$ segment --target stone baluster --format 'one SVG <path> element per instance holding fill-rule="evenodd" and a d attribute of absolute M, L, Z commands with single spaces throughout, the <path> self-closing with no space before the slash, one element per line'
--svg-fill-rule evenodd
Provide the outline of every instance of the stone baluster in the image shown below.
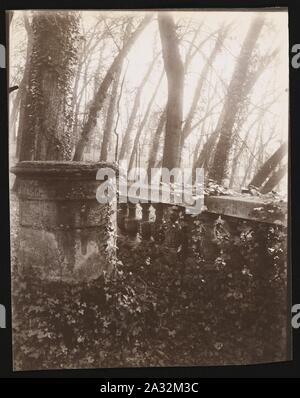
<path fill-rule="evenodd" d="M 143 239 L 150 239 L 151 235 L 151 225 L 152 223 L 150 221 L 150 210 L 151 204 L 149 203 L 141 203 L 142 213 L 142 218 L 140 226 L 141 237 L 142 235 Z"/>
<path fill-rule="evenodd" d="M 153 205 L 155 209 L 155 224 L 158 226 L 162 224 L 163 220 L 164 211 L 164 207 L 163 203 L 157 203 Z"/>
<path fill-rule="evenodd" d="M 117 222 L 119 229 L 120 227 L 121 232 L 125 232 L 125 220 L 128 216 L 128 204 L 126 203 L 119 203 L 118 206 Z"/>
<path fill-rule="evenodd" d="M 155 221 L 153 227 L 153 235 L 154 239 L 160 242 L 164 240 L 163 217 L 164 219 L 164 204 L 162 203 L 157 203 L 153 205 L 153 206 L 155 210 Z"/>
<path fill-rule="evenodd" d="M 134 236 L 137 234 L 138 230 L 138 221 L 136 217 L 136 204 L 134 203 L 129 202 L 128 205 L 128 215 L 125 219 L 125 229 L 128 234 Z"/>

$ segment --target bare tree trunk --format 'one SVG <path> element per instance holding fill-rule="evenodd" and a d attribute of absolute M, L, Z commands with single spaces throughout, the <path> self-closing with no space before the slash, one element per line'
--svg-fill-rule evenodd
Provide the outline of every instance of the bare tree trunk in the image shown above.
<path fill-rule="evenodd" d="M 116 109 L 118 89 L 119 87 L 120 79 L 124 62 L 124 58 L 120 64 L 115 74 L 115 78 L 113 84 L 112 90 L 108 107 L 106 121 L 104 129 L 100 155 L 100 161 L 107 161 L 108 155 L 109 146 L 112 136 L 113 126 L 114 120 L 114 116 Z M 131 32 L 131 18 L 126 26 L 123 41 L 123 46 L 128 39 Z M 119 95 L 118 103 L 119 105 L 122 93 L 122 88 Z M 117 134 L 117 141 L 119 137 Z M 117 126 L 118 120 L 116 124 Z"/>
<path fill-rule="evenodd" d="M 73 92 L 71 103 L 72 115 L 72 133 L 74 142 L 78 142 L 77 141 L 79 122 L 79 115 L 78 115 L 83 95 L 86 91 L 87 87 L 83 86 L 78 93 L 78 90 L 81 76 L 83 67 L 84 67 L 86 76 L 86 70 L 88 69 L 93 57 L 92 56 L 93 52 L 99 43 L 103 43 L 100 48 L 100 52 L 98 64 L 96 72 L 94 78 L 94 94 L 99 86 L 96 78 L 100 74 L 100 70 L 102 65 L 102 53 L 104 49 L 106 41 L 102 39 L 104 39 L 106 35 L 106 29 L 102 32 L 100 36 L 97 36 L 97 30 L 99 26 L 105 19 L 105 17 L 101 17 L 98 21 L 93 28 L 87 43 L 83 39 L 82 44 L 82 48 L 80 52 L 79 59 L 77 65 L 77 70 L 75 76 Z"/>
<path fill-rule="evenodd" d="M 115 58 L 107 73 L 102 82 L 94 98 L 91 106 L 89 112 L 87 120 L 84 125 L 82 131 L 81 136 L 75 150 L 75 153 L 73 159 L 75 161 L 81 160 L 85 148 L 89 140 L 91 132 L 96 124 L 97 117 L 97 113 L 101 110 L 104 102 L 106 98 L 108 90 L 114 78 L 116 72 L 131 48 L 141 33 L 152 19 L 150 15 L 143 19 L 135 31 L 129 38 Z"/>
<path fill-rule="evenodd" d="M 134 163 L 134 159 L 137 152 L 137 147 L 142 133 L 146 124 L 152 107 L 159 88 L 161 84 L 162 79 L 164 75 L 164 71 L 163 71 L 158 82 L 156 86 L 153 94 L 150 100 L 146 110 L 145 114 L 136 134 L 130 159 L 129 163 L 128 170 L 132 169 Z"/>
<path fill-rule="evenodd" d="M 204 66 L 199 77 L 195 91 L 190 109 L 185 121 L 183 129 L 183 142 L 186 140 L 192 131 L 192 123 L 194 116 L 195 112 L 197 108 L 203 86 L 207 77 L 208 72 L 214 61 L 217 55 L 220 50 L 224 40 L 227 30 L 221 29 L 216 40 L 214 48 L 211 53 Z"/>
<path fill-rule="evenodd" d="M 231 167 L 231 171 L 230 178 L 229 187 L 232 188 L 234 184 L 236 172 L 239 164 L 239 160 L 244 151 L 245 148 L 247 148 L 247 141 L 250 134 L 250 133 L 258 121 L 262 118 L 263 114 L 262 112 L 259 117 L 250 125 L 246 133 L 240 146 L 239 148 L 237 142 L 235 145 L 233 159 Z M 247 174 L 249 170 L 249 164 L 248 166 L 244 177 L 247 178 Z M 254 140 L 254 151 L 256 144 L 256 140 Z M 252 164 L 252 161 L 248 163 Z M 237 138 L 239 138 L 237 133 Z"/>
<path fill-rule="evenodd" d="M 130 149 L 130 141 L 131 135 L 136 117 L 140 104 L 142 92 L 144 87 L 147 82 L 154 67 L 157 59 L 155 57 L 152 62 L 151 62 L 147 71 L 140 85 L 137 90 L 132 110 L 129 119 L 127 127 L 125 131 L 121 146 L 119 157 L 119 159 L 125 159 Z"/>
<path fill-rule="evenodd" d="M 117 70 L 113 85 L 109 103 L 106 120 L 103 134 L 103 138 L 101 147 L 100 160 L 102 161 L 106 161 L 108 156 L 108 154 L 109 142 L 111 138 L 112 130 L 114 119 L 114 115 L 116 106 L 118 89 L 120 81 L 120 79 L 122 68 L 123 63 L 121 63 L 119 69 Z"/>
<path fill-rule="evenodd" d="M 254 20 L 249 29 L 245 39 L 227 92 L 227 96 L 223 108 L 216 130 L 216 135 L 220 134 L 214 155 L 212 166 L 209 171 L 209 178 L 221 183 L 226 174 L 227 165 L 234 125 L 237 119 L 238 114 L 244 106 L 247 96 L 257 77 L 256 75 L 257 71 L 253 72 L 250 72 L 252 54 L 259 36 L 264 24 L 264 19 L 259 17 Z"/>
<path fill-rule="evenodd" d="M 195 180 L 196 174 L 196 170 L 198 166 L 198 160 L 197 155 L 199 151 L 203 137 L 204 130 L 205 128 L 206 122 L 204 121 L 202 125 L 198 140 L 195 147 L 193 159 L 192 166 L 192 173 L 193 183 Z"/>
<path fill-rule="evenodd" d="M 202 167 L 206 169 L 207 169 L 212 153 L 213 150 L 218 136 L 218 131 L 215 130 L 208 138 L 202 148 L 199 155 L 197 160 L 196 167 Z"/>
<path fill-rule="evenodd" d="M 156 163 L 157 155 L 159 147 L 160 138 L 162 134 L 166 121 L 166 110 L 165 108 L 160 117 L 158 125 L 153 138 L 152 145 L 151 145 L 149 153 L 150 153 L 148 165 L 148 176 L 152 175 L 151 174 L 151 168 L 154 168 Z"/>
<path fill-rule="evenodd" d="M 248 165 L 244 166 L 244 175 L 242 180 L 240 184 L 240 187 L 244 187 L 249 176 L 253 169 L 253 161 L 254 157 L 256 160 L 256 164 L 258 161 L 257 156 L 261 149 L 260 147 L 257 151 L 256 148 L 258 145 L 260 135 L 261 137 L 261 132 L 258 130 L 255 137 L 254 142 L 252 149 L 252 154 L 249 154 L 247 164 Z"/>
<path fill-rule="evenodd" d="M 203 167 L 205 168 L 208 163 L 210 155 L 211 154 L 210 149 L 213 148 L 216 135 L 215 133 L 216 132 L 212 133 L 204 144 L 202 149 L 198 155 L 198 153 L 200 146 L 200 144 L 195 151 L 195 152 L 193 164 L 194 169 Z M 206 120 L 211 114 L 214 108 L 220 104 L 218 103 L 217 103 L 211 107 L 206 113 L 202 119 L 193 126 L 192 127 L 192 131 L 198 125 Z M 202 138 L 201 136 L 201 140 L 202 142 Z"/>
<path fill-rule="evenodd" d="M 287 153 L 287 143 L 285 142 L 281 144 L 281 145 L 273 154 L 262 166 L 257 173 L 253 178 L 249 185 L 256 186 L 254 187 L 260 188 L 269 176 L 275 169 L 283 158 Z"/>
<path fill-rule="evenodd" d="M 90 76 L 87 80 L 87 75 L 85 71 L 84 76 L 84 83 L 80 91 L 77 96 L 76 101 L 75 109 L 72 114 L 73 114 L 72 119 L 73 124 L 72 127 L 72 131 L 73 139 L 77 140 L 79 127 L 79 113 L 81 106 L 82 101 L 84 98 L 85 102 L 85 106 L 84 107 L 87 111 L 86 107 L 86 103 L 87 97 L 86 99 L 87 88 L 92 80 L 93 80 L 93 76 Z M 86 117 L 86 115 L 84 115 L 83 120 L 83 124 L 84 124 Z"/>
<path fill-rule="evenodd" d="M 165 142 L 164 146 L 162 166 L 171 169 L 176 167 L 180 167 L 182 132 L 182 120 L 184 77 L 184 67 L 180 56 L 178 39 L 177 37 L 175 24 L 171 16 L 161 12 L 158 17 L 159 28 L 160 32 L 164 62 L 168 83 L 168 100 L 167 105 L 166 128 Z"/>
<path fill-rule="evenodd" d="M 116 106 L 117 116 L 115 123 L 114 130 L 114 134 L 116 139 L 115 146 L 115 153 L 114 160 L 117 161 L 118 159 L 119 144 L 119 140 L 118 125 L 121 113 L 120 108 L 120 103 L 123 91 L 124 84 L 125 80 L 125 78 L 127 71 L 127 67 L 124 73 L 120 88 L 120 91 L 118 99 Z"/>
<path fill-rule="evenodd" d="M 159 119 L 158 125 L 155 133 L 149 153 L 148 170 L 148 174 L 150 177 L 151 169 L 156 166 L 157 155 L 159 148 L 160 137 L 161 137 L 166 121 L 166 116 L 167 108 L 166 106 Z M 186 73 L 188 66 L 196 54 L 199 50 L 206 42 L 211 36 L 211 34 L 203 40 L 201 42 L 197 47 L 195 44 L 196 40 L 203 25 L 203 21 L 195 31 L 191 42 L 186 55 L 184 63 L 184 73 Z M 190 130 L 193 131 L 194 127 L 193 125 Z"/>
<path fill-rule="evenodd" d="M 267 110 L 277 101 L 278 97 L 276 97 L 276 98 L 261 107 L 260 108 L 258 116 L 251 124 L 248 128 L 243 139 L 239 149 L 238 150 L 236 149 L 233 159 L 230 178 L 230 183 L 229 185 L 231 189 L 233 185 L 235 178 L 236 170 L 238 167 L 239 159 L 247 146 L 247 142 L 249 135 L 256 125 L 257 123 L 262 122 L 264 116 Z M 256 134 L 256 138 L 254 141 L 254 148 L 259 137 L 259 134 Z M 247 176 L 246 174 L 243 179 L 243 183 L 246 180 Z M 236 135 L 238 136 L 238 132 Z M 254 152 L 253 148 L 252 152 Z M 258 128 L 261 128 L 261 124 L 260 127 Z"/>
<path fill-rule="evenodd" d="M 271 192 L 279 183 L 281 180 L 285 175 L 287 171 L 287 165 L 285 165 L 283 166 L 278 168 L 278 170 L 273 172 L 270 177 L 264 185 L 260 190 L 261 193 L 264 194 Z"/>

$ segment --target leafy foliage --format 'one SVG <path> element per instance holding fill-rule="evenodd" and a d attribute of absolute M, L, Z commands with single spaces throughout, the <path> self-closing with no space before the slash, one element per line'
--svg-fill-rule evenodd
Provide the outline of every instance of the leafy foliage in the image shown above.
<path fill-rule="evenodd" d="M 89 284 L 69 285 L 58 282 L 38 284 L 35 277 L 17 278 L 14 282 L 14 314 L 15 340 L 14 349 L 17 366 L 24 369 L 85 367 L 199 365 L 258 363 L 285 359 L 286 301 L 286 232 L 283 227 L 254 222 L 236 221 L 200 216 L 187 219 L 181 212 L 176 212 L 159 228 L 158 240 L 138 241 L 119 236 L 119 260 L 113 272 Z M 187 222 L 192 231 L 188 248 L 183 244 Z"/>
<path fill-rule="evenodd" d="M 31 23 L 33 46 L 30 61 L 30 75 L 26 103 L 26 139 L 31 136 L 32 148 L 26 148 L 26 158 L 32 158 L 32 153 L 37 150 L 34 146 L 39 134 L 43 134 L 50 146 L 52 154 L 51 158 L 70 159 L 72 150 L 70 129 L 72 125 L 70 103 L 71 89 L 74 71 L 77 59 L 77 44 L 79 32 L 79 19 L 76 13 L 56 11 L 50 14 L 43 12 L 34 12 Z M 47 118 L 42 117 L 47 113 Z M 39 159 L 39 155 L 34 155 Z"/>

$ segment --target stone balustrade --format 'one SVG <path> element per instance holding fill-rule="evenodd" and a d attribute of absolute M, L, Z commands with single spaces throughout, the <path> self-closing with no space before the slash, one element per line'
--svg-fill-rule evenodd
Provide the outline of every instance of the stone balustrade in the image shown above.
<path fill-rule="evenodd" d="M 152 239 L 158 242 L 167 241 L 171 247 L 180 247 L 188 252 L 196 233 L 192 225 L 196 219 L 206 227 L 203 250 L 210 251 L 214 246 L 217 225 L 220 218 L 223 223 L 223 230 L 233 234 L 238 222 L 255 222 L 286 227 L 287 204 L 283 202 L 273 202 L 266 198 L 247 195 L 227 196 L 205 196 L 203 211 L 198 215 L 190 214 L 189 207 L 159 202 L 149 203 L 145 201 L 138 203 L 119 201 L 117 208 L 114 203 L 100 204 L 96 198 L 96 192 L 101 182 L 96 180 L 96 174 L 99 168 L 116 168 L 113 164 L 101 163 L 75 162 L 27 161 L 16 165 L 12 170 L 16 177 L 16 189 L 19 200 L 19 245 L 18 249 L 19 269 L 21 273 L 32 272 L 42 279 L 75 282 L 86 281 L 97 278 L 105 271 L 110 271 L 116 258 L 116 238 L 120 236 L 139 241 Z M 176 226 L 179 219 L 181 223 L 180 232 Z"/>
<path fill-rule="evenodd" d="M 276 203 L 276 210 L 274 210 L 273 202 L 266 198 L 243 195 L 238 196 L 205 196 L 204 202 L 205 206 L 198 218 L 203 219 L 209 217 L 216 220 L 220 216 L 225 219 L 238 220 L 245 220 L 286 226 L 287 222 L 287 202 L 281 201 Z M 165 217 L 171 213 L 182 212 L 187 222 L 195 216 L 189 214 L 189 208 L 184 206 L 162 203 L 120 203 L 118 206 L 118 225 L 121 233 L 136 236 L 139 232 L 141 237 L 148 239 L 151 237 L 151 233 L 162 223 Z"/>

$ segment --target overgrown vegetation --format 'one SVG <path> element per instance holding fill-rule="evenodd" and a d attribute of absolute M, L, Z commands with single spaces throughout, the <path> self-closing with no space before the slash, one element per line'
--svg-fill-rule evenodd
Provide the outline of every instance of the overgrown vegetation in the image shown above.
<path fill-rule="evenodd" d="M 44 12 L 34 14 L 30 28 L 31 32 L 32 48 L 30 56 L 30 67 L 28 71 L 28 85 L 31 89 L 26 89 L 26 95 L 23 100 L 26 111 L 24 118 L 20 123 L 19 139 L 21 148 L 20 160 L 34 159 L 67 160 L 71 159 L 72 147 L 74 139 L 71 135 L 72 117 L 70 105 L 72 80 L 77 59 L 77 45 L 79 33 L 79 19 L 77 13 L 56 11 L 53 15 Z"/>
<path fill-rule="evenodd" d="M 286 232 L 282 226 L 260 223 L 226 220 L 221 218 L 199 217 L 189 219 L 192 229 L 189 240 L 188 248 L 184 245 L 187 220 L 179 213 L 177 219 L 171 218 L 156 231 L 156 239 L 140 242 L 119 237 L 119 259 L 114 272 L 89 284 L 73 286 L 56 282 L 39 284 L 33 275 L 21 279 L 16 276 L 14 282 L 14 347 L 16 367 L 24 369 L 52 368 L 90 367 L 137 366 L 152 366 L 246 364 L 282 360 L 286 359 L 286 282 Z M 162 237 L 172 236 L 172 242 Z"/>

